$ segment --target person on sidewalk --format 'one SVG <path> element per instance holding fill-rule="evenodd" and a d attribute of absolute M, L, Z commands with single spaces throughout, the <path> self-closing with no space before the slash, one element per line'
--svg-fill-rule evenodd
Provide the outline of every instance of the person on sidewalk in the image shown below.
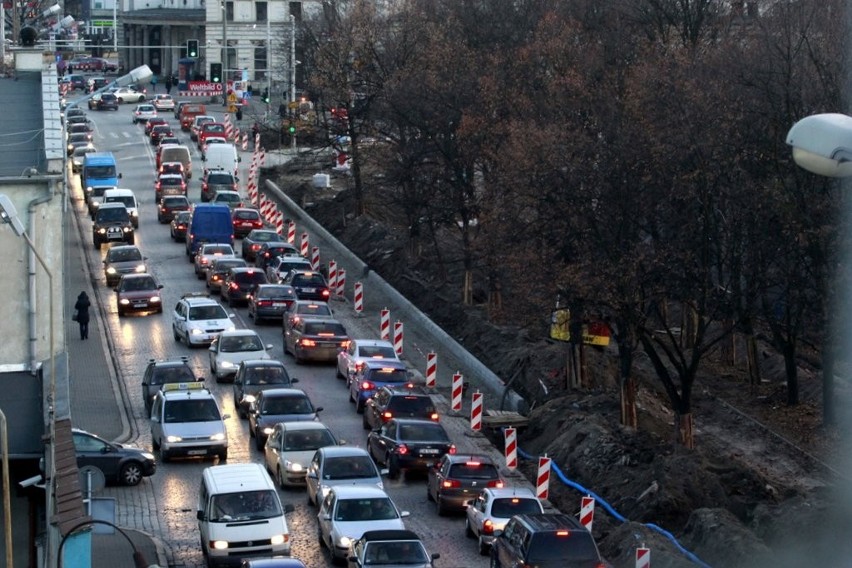
<path fill-rule="evenodd" d="M 172 86 L 172 80 L 171 75 L 167 76 L 164 83 L 165 89 L 167 94 L 170 94 Z"/>
<path fill-rule="evenodd" d="M 85 340 L 88 339 L 88 331 L 90 318 L 89 311 L 91 304 L 89 299 L 85 291 L 81 291 L 73 308 L 76 310 L 76 318 L 79 325 L 81 340 Z"/>
<path fill-rule="evenodd" d="M 157 76 L 153 75 L 150 80 L 150 84 L 151 86 L 152 92 L 156 92 L 157 80 Z"/>

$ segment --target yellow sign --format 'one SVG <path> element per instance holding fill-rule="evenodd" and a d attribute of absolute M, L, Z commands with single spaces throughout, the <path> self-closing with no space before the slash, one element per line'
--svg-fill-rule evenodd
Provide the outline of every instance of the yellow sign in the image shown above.
<path fill-rule="evenodd" d="M 570 339 L 569 325 L 570 321 L 570 310 L 566 308 L 563 308 L 552 311 L 551 318 L 550 337 L 555 340 L 568 342 Z"/>
<path fill-rule="evenodd" d="M 237 99 L 237 95 L 233 92 L 228 95 L 228 101 L 231 102 L 236 103 Z"/>
<path fill-rule="evenodd" d="M 235 104 L 229 104 L 228 108 L 228 112 L 230 113 L 234 113 L 236 112 L 237 108 Z"/>

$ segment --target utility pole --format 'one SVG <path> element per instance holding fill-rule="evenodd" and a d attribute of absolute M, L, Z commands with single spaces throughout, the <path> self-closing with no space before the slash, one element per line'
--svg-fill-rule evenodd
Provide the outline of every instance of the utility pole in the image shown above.
<path fill-rule="evenodd" d="M 291 34 L 290 57 L 291 68 L 290 71 L 290 102 L 295 104 L 296 98 L 295 92 L 296 82 L 296 54 L 295 50 L 296 30 L 296 24 L 294 15 L 290 14 Z M 291 148 L 296 149 L 296 131 L 291 134 Z M 293 111 L 298 110 L 294 108 Z"/>

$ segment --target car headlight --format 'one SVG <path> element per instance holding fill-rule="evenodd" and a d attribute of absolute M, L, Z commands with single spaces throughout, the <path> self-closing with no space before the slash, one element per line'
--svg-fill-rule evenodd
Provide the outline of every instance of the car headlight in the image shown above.
<path fill-rule="evenodd" d="M 134 210 L 130 212 L 130 215 L 133 217 L 138 217 L 138 211 Z"/>
<path fill-rule="evenodd" d="M 166 437 L 166 441 L 170 443 L 175 443 L 180 442 L 182 441 L 182 437 L 178 436 L 170 435 Z"/>
<path fill-rule="evenodd" d="M 299 472 L 303 471 L 303 467 L 301 464 L 287 460 L 286 459 L 284 463 L 286 471 L 295 472 Z"/>
<path fill-rule="evenodd" d="M 123 305 L 127 305 L 131 302 L 126 298 L 122 298 L 120 299 L 119 300 L 119 304 Z"/>
<path fill-rule="evenodd" d="M 216 441 L 221 441 L 226 439 L 225 433 L 221 432 L 220 432 L 210 436 L 210 439 Z"/>
<path fill-rule="evenodd" d="M 226 541 L 218 540 L 212 542 L 211 547 L 216 550 L 224 550 L 228 549 L 229 545 L 230 544 Z"/>
<path fill-rule="evenodd" d="M 220 361 L 219 365 L 224 368 L 233 368 L 237 366 L 232 362 L 230 361 Z"/>
<path fill-rule="evenodd" d="M 132 227 L 124 227 L 123 230 L 126 233 L 132 232 Z"/>
<path fill-rule="evenodd" d="M 201 329 L 195 328 L 194 328 L 190 330 L 190 334 L 193 335 L 198 335 L 203 333 Z"/>
<path fill-rule="evenodd" d="M 110 266 L 106 269 L 106 273 L 109 274 L 116 274 L 117 272 L 115 268 Z"/>
<path fill-rule="evenodd" d="M 243 400 L 243 401 L 247 403 L 251 403 L 256 401 L 256 397 L 257 396 L 248 394 L 249 395 L 244 395 Z"/>
<path fill-rule="evenodd" d="M 152 453 L 146 452 L 141 453 L 142 457 L 148 460 L 153 460 L 156 458 L 155 457 Z"/>
<path fill-rule="evenodd" d="M 106 233 L 106 229 L 104 228 L 99 228 L 98 231 L 99 234 L 104 234 Z"/>
<path fill-rule="evenodd" d="M 146 272 L 146 266 L 143 264 L 142 264 L 135 267 L 134 271 L 138 273 L 142 273 Z"/>
<path fill-rule="evenodd" d="M 162 299 L 158 296 L 154 296 L 150 298 L 150 301 L 153 303 L 159 303 L 161 300 Z"/>
<path fill-rule="evenodd" d="M 341 536 L 338 540 L 338 546 L 347 548 L 349 547 L 351 543 L 351 539 L 349 537 L 345 536 Z"/>
<path fill-rule="evenodd" d="M 289 541 L 289 534 L 278 534 L 274 535 L 270 538 L 270 543 L 274 546 L 281 545 Z"/>
<path fill-rule="evenodd" d="M 273 427 L 264 427 L 262 430 L 262 431 L 265 435 L 269 435 L 272 433 L 273 429 Z"/>

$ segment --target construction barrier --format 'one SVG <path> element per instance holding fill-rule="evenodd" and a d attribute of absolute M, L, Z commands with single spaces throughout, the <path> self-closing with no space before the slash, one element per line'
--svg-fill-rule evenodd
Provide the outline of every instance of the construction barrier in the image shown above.
<path fill-rule="evenodd" d="M 635 568 L 650 568 L 651 565 L 650 560 L 650 549 L 645 547 L 640 547 L 636 549 L 635 562 Z"/>
<path fill-rule="evenodd" d="M 310 259 L 311 269 L 314 271 L 318 271 L 320 267 L 320 248 L 317 246 L 313 246 L 311 250 L 311 255 Z"/>
<path fill-rule="evenodd" d="M 336 288 L 336 294 L 338 298 L 343 298 L 345 294 L 345 290 L 346 272 L 344 269 L 338 269 Z"/>
<path fill-rule="evenodd" d="M 505 455 L 507 468 L 513 471 L 517 469 L 518 462 L 517 441 L 517 432 L 515 428 L 507 427 L 504 432 L 505 440 Z"/>
<path fill-rule="evenodd" d="M 390 341 L 390 312 L 386 307 L 380 311 L 380 340 Z"/>
<path fill-rule="evenodd" d="M 296 223 L 291 220 L 288 226 L 287 238 L 287 242 L 291 244 L 295 243 L 296 233 Z"/>
<path fill-rule="evenodd" d="M 549 488 L 551 468 L 551 462 L 552 460 L 546 456 L 539 457 L 538 466 L 536 488 L 536 497 L 543 500 L 549 499 Z"/>
<path fill-rule="evenodd" d="M 580 523 L 591 533 L 594 519 L 595 501 L 591 496 L 586 496 L 581 498 Z"/>
<path fill-rule="evenodd" d="M 357 314 L 361 314 L 363 310 L 363 284 L 360 282 L 355 282 L 354 287 L 354 310 Z"/>
<path fill-rule="evenodd" d="M 437 353 L 433 352 L 429 352 L 427 355 L 425 381 L 426 387 L 433 388 L 436 386 L 437 370 Z"/>
<path fill-rule="evenodd" d="M 337 264 L 335 260 L 330 260 L 328 266 L 328 283 L 330 295 L 330 299 L 335 295 L 337 287 Z"/>
<path fill-rule="evenodd" d="M 455 412 L 461 412 L 462 408 L 463 384 L 463 377 L 461 373 L 457 371 L 452 378 L 451 408 Z"/>
<path fill-rule="evenodd" d="M 482 426 L 483 400 L 483 396 L 481 392 L 477 391 L 472 394 L 472 399 L 470 423 L 471 430 L 476 431 L 480 431 Z"/>
<path fill-rule="evenodd" d="M 248 150 L 248 133 L 244 133 L 242 136 L 241 148 L 244 152 Z"/>
<path fill-rule="evenodd" d="M 280 210 L 276 210 L 275 217 L 275 225 L 276 231 L 279 235 L 283 235 L 284 231 L 284 218 L 283 214 Z"/>
<path fill-rule="evenodd" d="M 301 233 L 300 249 L 300 253 L 304 258 L 308 258 L 309 248 L 309 237 L 308 233 Z"/>
<path fill-rule="evenodd" d="M 403 324 L 401 321 L 397 321 L 394 323 L 393 338 L 393 344 L 394 350 L 398 356 L 402 357 L 403 353 L 403 337 L 404 333 Z"/>

